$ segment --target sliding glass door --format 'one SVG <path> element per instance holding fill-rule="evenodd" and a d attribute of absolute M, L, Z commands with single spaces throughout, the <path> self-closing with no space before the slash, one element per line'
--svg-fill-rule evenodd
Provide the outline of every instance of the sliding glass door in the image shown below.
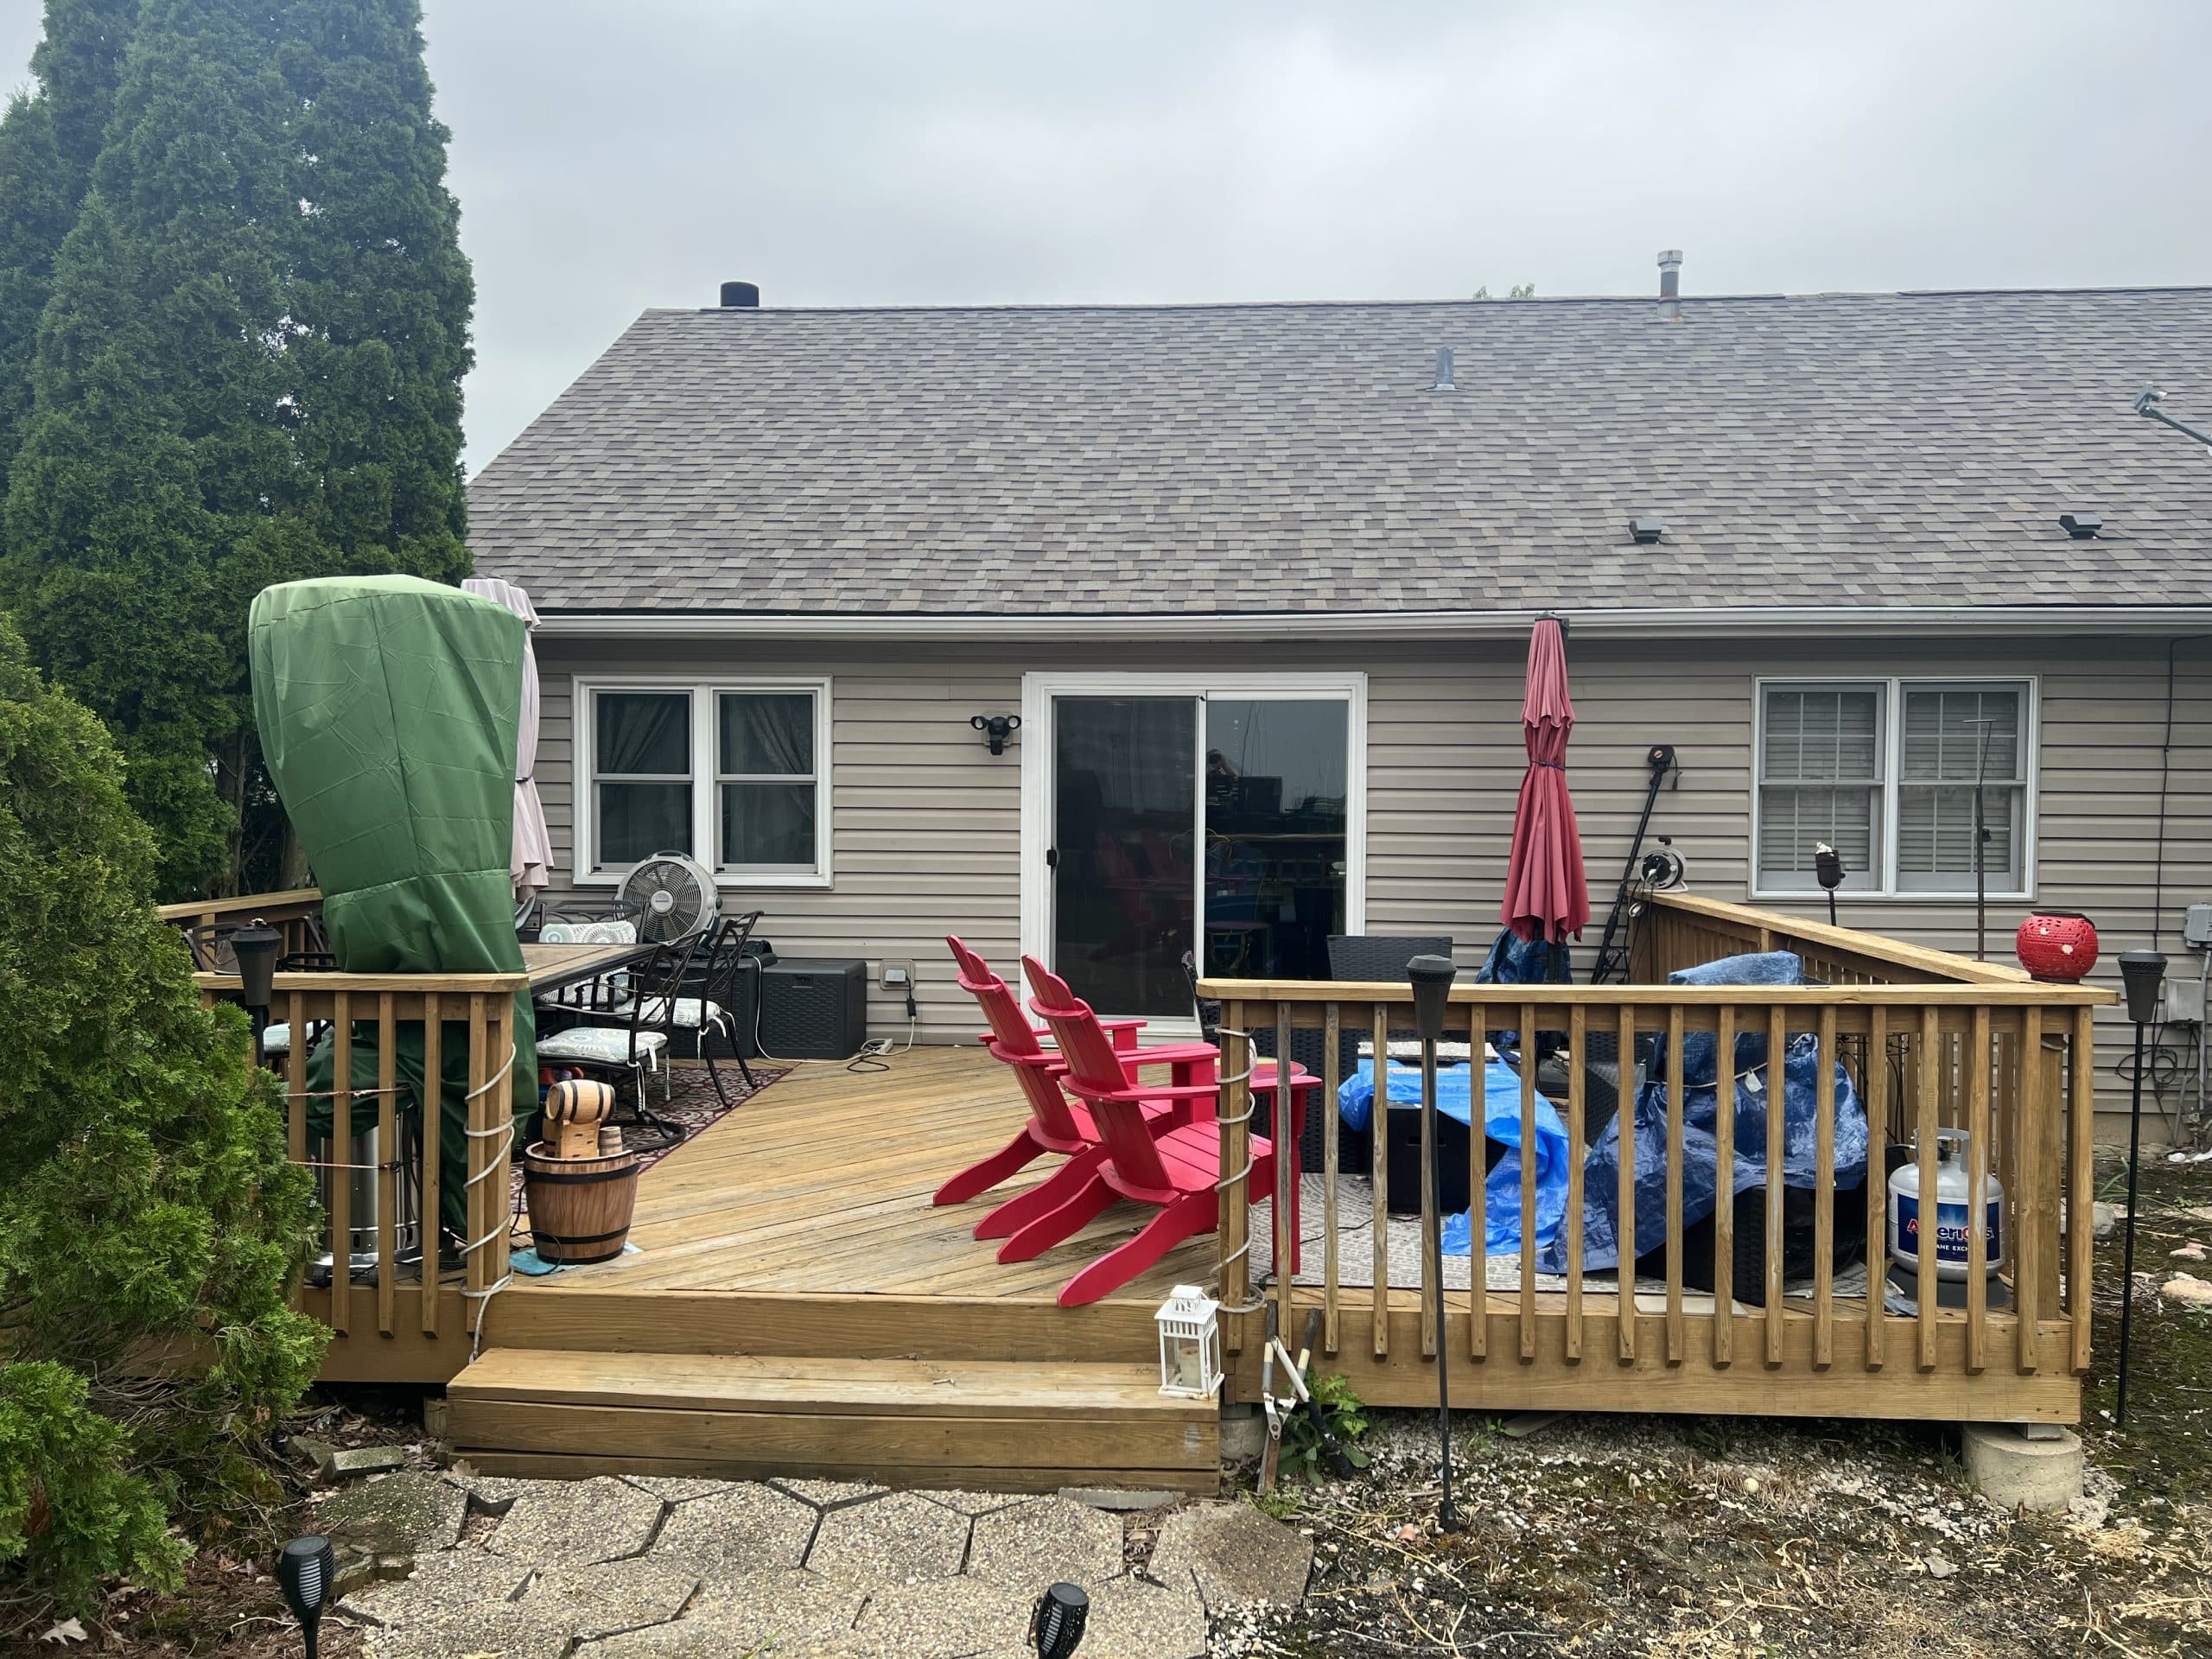
<path fill-rule="evenodd" d="M 1357 853 L 1361 783 L 1357 763 L 1363 688 L 1349 676 L 1322 684 L 1231 678 L 1219 683 L 1134 675 L 1095 680 L 1032 676 L 1024 726 L 1030 844 L 1026 849 L 1024 938 L 1091 1004 L 1108 1014 L 1185 1019 L 1192 1011 L 1182 960 L 1187 952 L 1213 977 L 1326 978 L 1328 936 L 1356 930 L 1361 900 Z"/>

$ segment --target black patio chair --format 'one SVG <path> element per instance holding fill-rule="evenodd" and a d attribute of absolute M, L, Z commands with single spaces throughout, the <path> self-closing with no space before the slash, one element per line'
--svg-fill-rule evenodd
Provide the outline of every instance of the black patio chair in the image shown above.
<path fill-rule="evenodd" d="M 690 963 L 708 937 L 703 933 L 657 946 L 642 963 L 630 970 L 630 989 L 619 1006 L 581 1007 L 562 1005 L 578 1022 L 540 1039 L 536 1047 L 540 1064 L 631 1074 L 637 1085 L 637 1122 L 673 1144 L 684 1137 L 683 1128 L 652 1110 L 645 1085 L 648 1071 L 660 1071 L 664 1078 L 664 1100 L 672 1099 L 672 1072 L 667 1065 Z"/>

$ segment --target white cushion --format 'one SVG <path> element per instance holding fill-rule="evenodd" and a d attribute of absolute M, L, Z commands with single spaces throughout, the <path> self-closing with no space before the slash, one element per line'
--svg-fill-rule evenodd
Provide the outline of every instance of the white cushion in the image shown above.
<path fill-rule="evenodd" d="M 262 1046 L 264 1055 L 288 1054 L 291 1046 L 290 1028 L 288 1022 L 273 1022 L 265 1027 L 263 1034 Z"/>
<path fill-rule="evenodd" d="M 637 942 L 636 925 L 628 919 L 595 922 L 548 922 L 540 929 L 539 942 L 545 944 L 633 944 Z"/>
<path fill-rule="evenodd" d="M 626 1027 L 580 1026 L 537 1040 L 535 1050 L 540 1060 L 569 1061 L 612 1065 L 632 1065 L 632 1032 Z M 665 1033 L 657 1030 L 641 1029 L 635 1033 L 637 1058 L 652 1060 L 666 1045 Z"/>
<path fill-rule="evenodd" d="M 695 1031 L 713 1027 L 727 1028 L 730 1023 L 728 1015 L 720 1005 L 694 998 L 679 997 L 675 1001 L 674 1024 L 680 1028 Z M 659 1025 L 664 1017 L 664 998 L 655 997 L 649 1000 L 644 1019 L 648 1024 Z M 627 1015 L 628 1007 L 618 1000 L 617 1011 Z"/>

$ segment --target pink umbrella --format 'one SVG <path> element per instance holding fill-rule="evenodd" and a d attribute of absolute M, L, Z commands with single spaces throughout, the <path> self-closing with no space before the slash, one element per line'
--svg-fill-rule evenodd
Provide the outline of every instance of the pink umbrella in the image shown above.
<path fill-rule="evenodd" d="M 524 656 L 510 874 L 518 900 L 550 885 L 552 855 L 543 805 L 534 779 L 540 721 L 540 686 L 533 647 L 526 637 Z M 534 630 L 540 620 L 524 589 L 497 577 L 470 577 L 461 583 L 464 590 L 498 603 L 523 619 L 528 629 Z"/>
<path fill-rule="evenodd" d="M 1520 790 L 1501 913 L 1501 919 L 1524 940 L 1562 943 L 1570 935 L 1579 936 L 1591 915 L 1580 836 L 1563 766 L 1574 715 L 1568 691 L 1563 626 L 1555 618 L 1545 617 L 1536 623 L 1529 645 L 1523 715 L 1524 736 L 1529 765 Z"/>

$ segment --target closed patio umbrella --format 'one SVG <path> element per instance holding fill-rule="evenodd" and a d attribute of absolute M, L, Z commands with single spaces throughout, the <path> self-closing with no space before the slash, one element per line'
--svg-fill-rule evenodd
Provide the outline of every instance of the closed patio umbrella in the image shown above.
<path fill-rule="evenodd" d="M 1589 919 L 1590 907 L 1579 831 L 1563 766 L 1574 716 L 1567 683 L 1564 630 L 1557 618 L 1545 617 L 1536 623 L 1529 645 L 1523 714 L 1524 737 L 1529 764 L 1520 790 L 1501 913 L 1501 919 L 1522 939 L 1562 944 L 1569 935 L 1579 935 Z"/>
<path fill-rule="evenodd" d="M 532 891 L 550 886 L 550 844 L 542 800 L 534 777 L 540 721 L 540 687 L 532 641 L 526 632 L 523 650 L 511 870 L 515 895 L 518 902 Z M 465 590 L 493 601 L 522 619 L 527 630 L 534 630 L 540 620 L 524 589 L 498 577 L 470 577 L 461 584 Z"/>

